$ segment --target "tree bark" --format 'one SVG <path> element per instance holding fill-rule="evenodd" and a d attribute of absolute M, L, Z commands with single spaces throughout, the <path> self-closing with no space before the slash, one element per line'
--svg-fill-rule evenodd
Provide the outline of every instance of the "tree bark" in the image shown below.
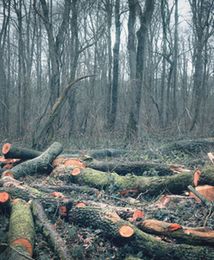
<path fill-rule="evenodd" d="M 45 213 L 41 204 L 33 200 L 31 206 L 32 204 L 32 209 L 34 217 L 38 226 L 42 229 L 42 232 L 43 234 L 50 243 L 54 250 L 57 254 L 59 258 L 60 259 L 64 260 L 73 259 L 71 255 L 69 253 L 64 241 L 59 235 L 53 228 L 48 219 Z"/>
<path fill-rule="evenodd" d="M 33 218 L 31 213 L 30 204 L 20 199 L 17 199 L 13 201 L 12 206 L 12 210 L 10 219 L 9 234 L 9 245 L 17 250 L 21 253 L 32 257 L 33 253 L 34 241 L 34 225 Z M 12 260 L 14 258 L 8 258 Z M 22 255 L 21 258 L 22 260 Z"/>
<path fill-rule="evenodd" d="M 151 196 L 158 195 L 166 191 L 175 194 L 180 194 L 187 189 L 188 185 L 192 185 L 193 183 L 194 172 L 190 173 L 183 173 L 172 176 L 156 177 L 146 177 L 129 175 L 127 176 L 120 176 L 115 173 L 106 173 L 91 169 L 87 168 L 85 169 L 79 170 L 79 174 L 74 171 L 74 173 L 69 173 L 71 182 L 77 183 L 81 185 L 87 185 L 98 188 L 98 189 L 109 188 L 121 191 L 126 190 L 136 190 L 137 193 L 142 193 L 147 194 Z M 203 169 L 200 177 L 198 185 L 202 185 L 207 184 L 214 185 L 213 171 L 213 167 L 208 167 Z"/>
<path fill-rule="evenodd" d="M 52 169 L 53 167 L 51 166 L 52 162 L 62 151 L 62 145 L 59 143 L 55 142 L 44 152 L 40 155 L 40 156 L 28 161 L 26 161 L 16 166 L 9 171 L 14 177 L 18 179 L 18 178 L 33 174 L 45 172 L 49 173 Z"/>
<path fill-rule="evenodd" d="M 171 229 L 173 228 L 172 223 L 170 223 L 153 219 L 148 219 L 138 224 L 138 228 L 145 232 L 147 232 L 151 234 L 154 234 L 164 236 L 174 239 L 180 243 L 185 243 L 195 245 L 213 246 L 214 244 L 214 231 L 210 229 L 202 228 L 195 228 L 185 227 L 179 226 L 181 227 L 176 230 Z"/>
<path fill-rule="evenodd" d="M 128 244 L 129 249 L 129 253 L 135 253 L 141 251 L 147 256 L 153 259 L 175 259 L 179 260 L 184 259 L 196 259 L 198 260 L 204 258 L 211 260 L 214 256 L 214 251 L 212 248 L 202 247 L 196 247 L 185 245 L 181 245 L 169 244 L 156 239 L 152 236 L 145 233 L 140 230 L 126 221 L 121 220 L 118 215 L 113 214 L 115 213 L 108 212 L 108 210 L 102 211 L 95 208 L 87 207 L 88 206 L 80 208 L 72 208 L 69 214 L 69 218 L 70 222 L 84 226 L 88 227 L 89 226 L 95 229 L 101 230 L 102 234 L 108 238 L 114 241 L 119 239 L 121 243 Z M 120 229 L 123 225 L 133 230 L 133 235 L 129 237 L 123 237 L 120 233 Z"/>

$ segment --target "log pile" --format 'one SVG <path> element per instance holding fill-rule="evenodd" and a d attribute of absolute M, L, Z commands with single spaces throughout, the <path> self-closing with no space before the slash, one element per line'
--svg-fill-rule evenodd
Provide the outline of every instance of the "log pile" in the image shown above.
<path fill-rule="evenodd" d="M 127 259 L 130 254 L 138 259 L 140 255 L 150 259 L 214 259 L 214 232 L 212 228 L 206 227 L 207 219 L 213 215 L 213 206 L 214 196 L 212 187 L 214 186 L 214 165 L 207 166 L 202 169 L 190 170 L 181 165 L 168 165 L 163 163 L 139 162 L 99 161 L 90 157 L 81 155 L 77 158 L 70 156 L 62 155 L 62 144 L 54 142 L 46 151 L 42 152 L 24 148 L 16 147 L 8 143 L 3 145 L 1 161 L 0 198 L 0 216 L 4 216 L 9 219 L 7 241 L 1 244 L 0 239 L 0 259 L 31 259 L 35 257 L 35 240 L 40 233 L 59 259 L 77 259 L 74 250 L 66 241 L 60 231 L 56 229 L 56 225 L 72 225 L 66 230 L 69 234 L 69 228 L 76 226 L 92 229 L 112 244 L 120 246 Z M 179 223 L 167 222 L 151 218 L 145 207 L 146 203 L 139 201 L 140 195 L 154 197 L 162 194 L 161 203 L 153 203 L 150 207 L 166 208 L 168 203 L 173 198 L 186 201 L 190 198 L 185 194 L 189 188 L 191 192 L 192 200 L 201 204 L 207 211 L 207 217 L 204 222 L 205 226 L 197 227 L 184 226 Z M 116 199 L 120 200 L 120 205 L 107 204 L 102 201 L 105 197 L 112 198 L 112 194 L 117 194 Z M 209 197 L 206 192 L 200 193 L 199 186 L 209 187 Z M 145 176 L 144 173 L 150 170 L 156 172 L 156 176 Z M 41 182 L 35 183 L 31 180 L 38 177 L 42 178 Z M 130 199 L 130 196 L 139 197 Z M 128 197 L 130 201 L 127 207 Z M 178 193 L 184 195 L 179 197 Z"/>

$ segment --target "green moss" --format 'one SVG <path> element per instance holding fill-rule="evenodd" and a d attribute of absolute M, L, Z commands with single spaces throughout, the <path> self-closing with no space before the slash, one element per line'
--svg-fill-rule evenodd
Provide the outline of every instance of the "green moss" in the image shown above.
<path fill-rule="evenodd" d="M 24 201 L 20 199 L 17 199 L 15 203 L 12 206 L 12 210 L 10 219 L 9 232 L 9 243 L 11 243 L 15 240 L 21 238 L 27 239 L 32 245 L 33 247 L 34 241 L 34 224 L 32 215 L 30 207 L 30 205 Z"/>

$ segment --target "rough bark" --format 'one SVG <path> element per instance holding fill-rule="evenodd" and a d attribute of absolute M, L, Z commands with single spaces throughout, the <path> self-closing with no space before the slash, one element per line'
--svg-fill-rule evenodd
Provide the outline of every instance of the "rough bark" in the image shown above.
<path fill-rule="evenodd" d="M 40 156 L 28 161 L 22 163 L 16 166 L 11 170 L 9 172 L 13 174 L 13 176 L 17 179 L 21 177 L 23 177 L 27 175 L 31 175 L 33 174 L 45 172 L 49 173 L 52 169 L 51 163 L 62 151 L 62 146 L 60 143 L 56 142 L 55 142 L 44 152 L 40 155 Z"/>
<path fill-rule="evenodd" d="M 186 140 L 179 141 L 172 143 L 170 143 L 160 148 L 159 151 L 160 151 L 165 154 L 169 154 L 173 152 L 174 151 L 178 151 L 194 155 L 195 154 L 206 153 L 211 151 L 214 150 L 214 138 L 204 138 L 206 139 Z"/>
<path fill-rule="evenodd" d="M 20 199 L 17 199 L 13 201 L 12 206 L 12 210 L 10 219 L 9 232 L 9 245 L 17 250 L 21 253 L 32 257 L 33 253 L 34 239 L 34 225 L 30 207 L 30 204 Z"/>
<path fill-rule="evenodd" d="M 113 172 L 113 171 L 121 175 L 125 175 L 128 173 L 132 173 L 136 175 L 143 175 L 144 172 L 153 171 L 157 172 L 157 175 L 162 176 L 167 175 L 171 175 L 174 173 L 170 166 L 171 165 L 166 165 L 157 163 L 147 162 L 126 162 L 110 161 L 112 162 L 104 161 L 93 161 L 90 163 L 86 163 L 88 167 L 92 168 L 96 170 L 107 172 Z"/>
<path fill-rule="evenodd" d="M 160 194 L 166 191 L 175 194 L 180 194 L 187 189 L 188 185 L 193 185 L 194 172 L 188 173 L 183 173 L 172 176 L 156 177 L 148 177 L 128 175 L 126 176 L 120 176 L 115 173 L 106 173 L 95 170 L 88 168 L 80 170 L 79 174 L 74 174 L 70 173 L 70 180 L 75 183 L 82 185 L 87 185 L 101 189 L 105 188 L 109 188 L 121 191 L 122 190 L 136 190 L 137 192 L 151 195 L 151 196 Z M 209 167 L 202 170 L 198 185 L 202 185 L 206 184 L 213 185 L 214 181 L 213 175 L 214 169 L 213 167 Z"/>
<path fill-rule="evenodd" d="M 127 243 L 132 254 L 141 251 L 147 256 L 153 259 L 175 259 L 179 260 L 184 259 L 202 259 L 206 258 L 211 260 L 214 256 L 214 251 L 212 248 L 202 247 L 196 247 L 180 244 L 182 245 L 170 244 L 166 243 L 159 240 L 150 235 L 143 232 L 128 222 L 122 220 L 117 216 L 112 213 L 111 214 L 106 211 L 102 211 L 94 208 L 88 207 L 84 207 L 80 208 L 72 208 L 69 214 L 69 218 L 70 222 L 81 225 L 85 226 L 89 226 L 95 229 L 101 230 L 102 234 L 108 238 L 114 241 L 119 239 L 120 242 Z M 131 237 L 126 238 L 124 237 L 122 238 L 119 232 L 120 227 L 124 225 L 128 226 L 133 229 L 134 233 Z"/>
<path fill-rule="evenodd" d="M 206 245 L 213 246 L 214 244 L 214 231 L 210 229 L 203 228 L 196 228 L 184 227 L 180 226 L 180 228 L 176 230 L 171 230 L 172 223 L 170 223 L 153 219 L 148 219 L 138 224 L 138 228 L 145 232 L 147 232 L 153 234 L 166 236 L 170 238 L 172 238 L 181 243 L 184 243 L 196 245 Z"/>
<path fill-rule="evenodd" d="M 2 152 L 4 156 L 6 159 L 11 158 L 16 158 L 24 160 L 27 160 L 32 159 L 41 155 L 42 152 L 30 149 L 19 147 L 17 147 L 11 144 L 7 143 L 8 144 L 4 144 L 2 148 Z"/>
<path fill-rule="evenodd" d="M 41 229 L 43 234 L 50 243 L 54 249 L 60 259 L 65 260 L 70 259 L 72 260 L 73 259 L 71 255 L 69 253 L 64 241 L 59 235 L 53 228 L 51 224 L 50 224 L 46 215 L 41 204 L 35 201 L 32 201 L 32 209 L 35 220 L 38 226 L 40 226 Z"/>

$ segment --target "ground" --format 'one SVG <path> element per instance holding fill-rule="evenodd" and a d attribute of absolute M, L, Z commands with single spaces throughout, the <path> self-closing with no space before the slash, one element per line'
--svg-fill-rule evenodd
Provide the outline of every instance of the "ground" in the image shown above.
<path fill-rule="evenodd" d="M 150 218 L 174 223 L 178 223 L 183 226 L 196 227 L 201 227 L 205 226 L 214 229 L 214 214 L 211 209 L 193 199 L 181 199 L 178 204 L 172 201 L 164 208 L 160 208 L 157 203 L 163 194 L 153 197 L 143 194 L 139 194 L 133 198 L 128 194 L 123 196 L 111 190 L 101 191 L 92 193 L 76 190 L 68 192 L 62 192 L 66 197 L 70 198 L 74 201 L 92 201 L 114 206 L 123 207 L 137 208 L 143 211 L 146 219 Z M 56 204 L 47 203 L 43 201 L 43 205 L 46 213 L 50 221 L 64 240 L 74 260 L 75 259 L 125 259 L 131 256 L 140 259 L 149 259 L 141 252 L 137 252 L 126 243 L 116 243 L 102 236 L 100 230 L 95 230 L 89 227 L 82 227 L 68 223 L 68 221 L 59 216 Z M 128 153 L 117 158 L 118 161 L 132 161 L 149 160 L 147 161 L 175 164 L 182 164 L 192 170 L 210 163 L 205 151 L 199 153 L 191 152 L 188 153 L 181 150 L 176 150 L 166 153 L 158 151 L 157 146 L 147 146 L 142 149 L 130 149 Z M 43 236 L 37 226 L 36 233 L 33 259 L 40 260 L 59 259 L 53 249 Z M 30 186 L 38 184 L 45 186 L 52 185 L 62 186 L 68 184 L 66 180 L 54 179 L 49 176 L 44 175 L 29 176 L 22 179 L 24 183 Z M 4 248 L 4 244 L 7 244 L 7 233 L 9 226 L 9 220 L 8 215 L 1 214 L 0 221 L 0 251 Z M 145 176 L 157 176 L 158 173 L 153 170 L 144 173 Z M 169 243 L 175 243 L 171 238 L 161 237 L 161 239 Z M 110 160 L 113 158 L 105 158 L 105 160 Z"/>

